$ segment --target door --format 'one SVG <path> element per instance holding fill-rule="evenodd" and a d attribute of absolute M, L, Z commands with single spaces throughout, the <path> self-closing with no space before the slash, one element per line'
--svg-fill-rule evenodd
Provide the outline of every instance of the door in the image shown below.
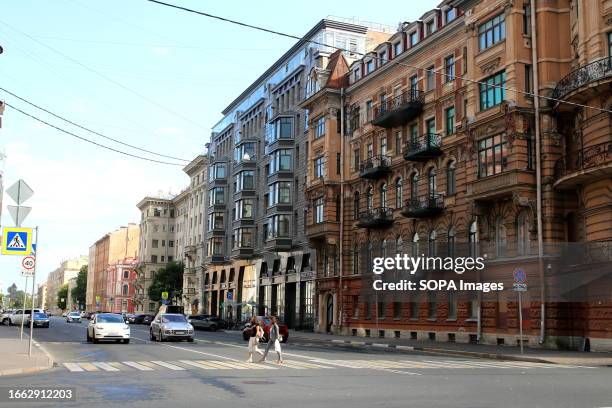
<path fill-rule="evenodd" d="M 333 323 L 333 315 L 334 317 L 333 308 L 333 297 L 332 295 L 328 295 L 327 299 L 327 303 L 326 324 L 326 332 L 331 332 L 331 330 Z"/>
<path fill-rule="evenodd" d="M 210 310 L 211 314 L 216 314 L 218 309 L 218 290 L 217 292 L 216 290 L 212 292 L 211 299 L 211 303 Z"/>
<path fill-rule="evenodd" d="M 296 283 L 295 282 L 291 283 L 285 283 L 285 304 L 284 311 L 285 309 L 284 318 L 284 323 L 290 328 L 295 328 L 296 300 Z"/>

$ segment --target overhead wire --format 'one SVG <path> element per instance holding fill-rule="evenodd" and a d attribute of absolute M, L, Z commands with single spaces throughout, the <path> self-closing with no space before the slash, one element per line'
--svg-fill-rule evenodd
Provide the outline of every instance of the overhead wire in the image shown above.
<path fill-rule="evenodd" d="M 316 45 L 351 53 L 362 56 L 366 56 L 367 54 L 328 44 L 318 41 L 256 25 L 228 18 L 178 5 L 158 0 L 144 0 L 155 4 L 187 12 L 203 16 L 224 22 L 288 38 L 294 39 Z M 513 88 L 502 85 L 492 84 L 486 82 L 475 80 L 458 75 L 448 74 L 442 71 L 419 66 L 381 57 L 377 55 L 371 58 L 383 62 L 385 62 L 433 73 L 454 79 L 458 78 L 463 81 L 486 86 L 492 88 L 497 88 L 547 100 L 571 105 L 584 108 L 597 110 L 603 112 L 612 113 L 612 110 L 573 102 L 558 98 L 555 98 Z"/>

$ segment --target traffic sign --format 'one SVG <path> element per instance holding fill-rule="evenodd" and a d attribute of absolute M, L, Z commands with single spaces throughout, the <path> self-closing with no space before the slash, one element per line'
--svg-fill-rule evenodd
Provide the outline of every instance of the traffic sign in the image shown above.
<path fill-rule="evenodd" d="M 1 253 L 5 255 L 30 255 L 32 252 L 32 228 L 27 228 L 5 227 L 3 230 Z"/>
<path fill-rule="evenodd" d="M 526 292 L 527 290 L 527 284 L 521 283 L 514 283 L 513 286 L 513 291 L 518 292 Z"/>
<path fill-rule="evenodd" d="M 30 212 L 32 207 L 21 206 L 17 206 L 7 205 L 7 208 L 11 217 L 15 223 L 16 227 L 20 227 L 22 223 Z"/>
<path fill-rule="evenodd" d="M 29 271 L 33 270 L 35 266 L 35 257 L 31 256 L 27 256 L 22 259 L 22 268 Z"/>
<path fill-rule="evenodd" d="M 32 270 L 22 269 L 21 272 L 21 276 L 24 277 L 32 277 L 34 275 L 34 271 Z"/>
<path fill-rule="evenodd" d="M 24 180 L 20 179 L 12 185 L 6 191 L 10 198 L 11 198 L 19 205 L 28 200 L 33 195 L 33 191 L 27 184 Z"/>
<path fill-rule="evenodd" d="M 526 283 L 527 277 L 525 271 L 521 268 L 516 268 L 513 273 L 513 275 L 515 283 L 522 284 Z"/>
<path fill-rule="evenodd" d="M 232 301 L 233 299 L 233 292 L 228 292 L 227 295 L 227 299 L 228 301 Z"/>
<path fill-rule="evenodd" d="M 165 291 L 161 293 L 161 297 L 163 300 L 167 300 L 168 298 L 168 293 L 169 292 Z"/>

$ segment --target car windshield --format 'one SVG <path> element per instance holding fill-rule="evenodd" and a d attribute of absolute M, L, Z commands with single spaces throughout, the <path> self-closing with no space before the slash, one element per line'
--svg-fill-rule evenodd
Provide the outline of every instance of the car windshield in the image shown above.
<path fill-rule="evenodd" d="M 70 315 L 73 316 L 80 316 L 80 313 L 78 312 L 71 312 Z"/>
<path fill-rule="evenodd" d="M 98 315 L 97 318 L 97 322 L 100 323 L 125 323 L 123 317 L 120 315 Z"/>
<path fill-rule="evenodd" d="M 162 317 L 162 321 L 163 323 L 174 322 L 186 322 L 186 320 L 184 316 L 180 315 L 163 315 Z"/>
<path fill-rule="evenodd" d="M 43 319 L 47 318 L 47 315 L 43 313 L 35 313 L 34 316 L 34 318 L 38 318 Z"/>

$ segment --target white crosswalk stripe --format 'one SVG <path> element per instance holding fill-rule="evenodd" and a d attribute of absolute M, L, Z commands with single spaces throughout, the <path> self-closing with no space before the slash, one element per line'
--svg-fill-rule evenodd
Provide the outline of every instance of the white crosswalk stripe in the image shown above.
<path fill-rule="evenodd" d="M 112 366 L 107 363 L 103 362 L 92 362 L 93 365 L 105 371 L 113 372 L 120 371 L 120 370 Z"/>
<path fill-rule="evenodd" d="M 182 367 L 169 363 L 162 361 L 151 361 L 151 363 L 156 364 L 163 367 L 167 368 L 171 370 L 178 371 L 182 371 L 186 370 Z"/>
<path fill-rule="evenodd" d="M 69 371 L 74 372 L 80 372 L 84 371 L 78 364 L 74 363 L 63 363 L 63 364 Z"/>
<path fill-rule="evenodd" d="M 153 371 L 153 368 L 147 366 L 136 362 L 131 361 L 127 361 L 122 363 L 128 366 L 129 366 L 141 371 Z"/>

